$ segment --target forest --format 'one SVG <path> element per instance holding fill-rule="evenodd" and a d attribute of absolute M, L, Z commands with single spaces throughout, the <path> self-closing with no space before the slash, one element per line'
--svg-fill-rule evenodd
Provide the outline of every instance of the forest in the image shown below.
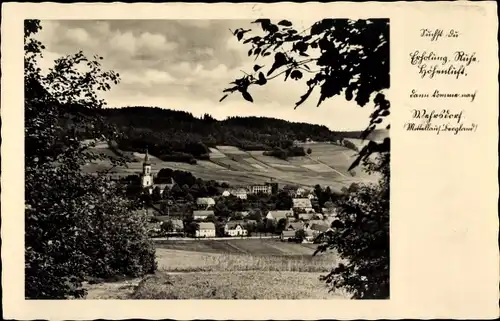
<path fill-rule="evenodd" d="M 209 148 L 218 145 L 226 145 L 235 146 L 245 151 L 258 150 L 266 151 L 268 155 L 285 159 L 290 156 L 302 156 L 306 154 L 303 148 L 294 146 L 293 141 L 304 141 L 308 139 L 315 141 L 329 141 L 333 143 L 339 143 L 345 138 L 357 138 L 361 137 L 361 132 L 338 132 L 332 131 L 325 126 L 294 122 L 278 119 L 262 117 L 230 117 L 224 120 L 217 120 L 207 113 L 199 118 L 190 113 L 156 107 L 126 107 L 122 108 L 90 109 L 83 107 L 70 107 L 63 120 L 71 125 L 71 120 L 75 115 L 87 117 L 99 117 L 118 134 L 111 145 L 118 150 L 130 152 L 144 152 L 146 146 L 151 154 L 165 161 L 185 162 L 195 164 L 197 159 L 209 159 Z"/>

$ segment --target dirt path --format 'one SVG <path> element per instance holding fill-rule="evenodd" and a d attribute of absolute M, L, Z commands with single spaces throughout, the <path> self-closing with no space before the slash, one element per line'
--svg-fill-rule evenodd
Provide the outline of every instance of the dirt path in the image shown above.
<path fill-rule="evenodd" d="M 118 299 L 129 299 L 134 292 L 142 278 L 133 279 L 115 282 L 107 282 L 96 284 L 84 284 L 84 286 L 88 291 L 86 299 L 87 300 Z"/>

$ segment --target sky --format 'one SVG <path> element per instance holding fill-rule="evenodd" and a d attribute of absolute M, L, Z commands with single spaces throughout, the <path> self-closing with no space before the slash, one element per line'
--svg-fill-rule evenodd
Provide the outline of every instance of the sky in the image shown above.
<path fill-rule="evenodd" d="M 260 58 L 256 61 L 247 55 L 250 45 L 239 42 L 230 31 L 238 28 L 253 29 L 259 33 L 260 27 L 245 20 L 108 20 L 104 21 L 90 20 L 45 20 L 41 22 L 42 28 L 37 37 L 46 47 L 41 67 L 46 71 L 53 63 L 54 59 L 81 51 L 90 58 L 96 54 L 103 57 L 102 64 L 104 69 L 110 69 L 120 74 L 121 82 L 102 94 L 109 107 L 152 106 L 187 111 L 198 117 L 207 113 L 218 119 L 224 119 L 229 116 L 261 116 L 278 118 L 293 121 L 325 125 L 333 130 L 363 130 L 367 125 L 374 105 L 369 105 L 362 108 L 340 96 L 324 101 L 320 107 L 315 107 L 319 97 L 319 90 L 315 91 L 304 104 L 294 110 L 295 103 L 306 90 L 305 79 L 298 81 L 276 78 L 264 86 L 252 86 L 249 90 L 255 103 L 246 102 L 238 93 L 231 95 L 222 102 L 218 101 L 223 95 L 222 90 L 230 86 L 230 82 L 243 75 L 242 71 L 251 72 L 255 64 L 263 65 L 270 62 Z M 294 25 L 308 27 L 312 22 L 292 21 Z"/>

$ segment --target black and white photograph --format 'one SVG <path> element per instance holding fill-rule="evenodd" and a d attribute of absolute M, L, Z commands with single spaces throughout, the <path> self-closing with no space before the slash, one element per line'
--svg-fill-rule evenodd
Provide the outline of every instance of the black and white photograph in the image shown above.
<path fill-rule="evenodd" d="M 24 20 L 25 268 L 25 299 L 30 300 L 355 300 L 390 298 L 390 37 L 390 19 L 381 18 L 365 19 L 325 18 L 312 20 L 278 19 L 51 20 Z"/>

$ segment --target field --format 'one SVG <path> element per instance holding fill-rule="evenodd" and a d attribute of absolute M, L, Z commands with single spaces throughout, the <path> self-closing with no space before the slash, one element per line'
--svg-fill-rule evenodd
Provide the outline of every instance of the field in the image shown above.
<path fill-rule="evenodd" d="M 325 283 L 318 278 L 326 273 L 339 261 L 334 253 L 311 256 L 317 245 L 288 243 L 273 239 L 233 239 L 221 241 L 168 241 L 157 245 L 158 272 L 141 280 L 135 280 L 117 283 L 90 285 L 88 299 L 260 299 L 328 299 L 349 298 L 348 294 L 341 291 L 329 292 Z"/>
<path fill-rule="evenodd" d="M 318 245 L 308 243 L 298 244 L 282 242 L 277 239 L 229 239 L 227 240 L 218 240 L 172 241 L 163 241 L 155 243 L 158 249 L 192 251 L 205 253 L 226 254 L 240 254 L 263 255 L 276 255 L 280 256 L 287 255 L 311 255 Z"/>
<path fill-rule="evenodd" d="M 153 174 L 157 172 L 162 168 L 170 168 L 174 170 L 188 171 L 197 177 L 207 180 L 215 180 L 227 183 L 234 186 L 254 184 L 263 184 L 272 178 L 275 182 L 283 184 L 291 184 L 306 187 L 312 187 L 317 184 L 328 186 L 337 191 L 355 182 L 376 182 L 376 176 L 366 174 L 361 168 L 355 169 L 354 175 L 347 171 L 357 153 L 344 147 L 328 143 L 311 143 L 302 145 L 305 149 L 311 148 L 312 154 L 304 157 L 293 157 L 288 160 L 283 160 L 269 156 L 264 156 L 262 151 L 256 151 L 246 152 L 233 146 L 217 146 L 217 148 L 211 148 L 210 160 L 200 161 L 195 165 L 175 162 L 165 162 L 153 156 L 150 156 Z M 127 166 L 113 168 L 110 173 L 119 176 L 123 176 L 140 173 L 142 169 L 142 162 L 145 154 L 135 153 L 127 153 L 136 161 L 127 163 Z M 101 161 L 87 165 L 84 169 L 90 172 L 109 170 L 111 166 L 108 161 Z M 94 151 L 109 154 L 114 153 L 101 143 Z"/>
<path fill-rule="evenodd" d="M 267 300 L 286 299 L 290 300 L 303 299 L 345 299 L 349 297 L 343 293 L 329 293 L 325 284 L 318 279 L 319 273 L 273 272 L 212 272 L 200 274 L 202 273 L 171 274 L 161 273 L 147 278 L 140 283 L 131 298 L 136 299 L 220 299 Z"/>

